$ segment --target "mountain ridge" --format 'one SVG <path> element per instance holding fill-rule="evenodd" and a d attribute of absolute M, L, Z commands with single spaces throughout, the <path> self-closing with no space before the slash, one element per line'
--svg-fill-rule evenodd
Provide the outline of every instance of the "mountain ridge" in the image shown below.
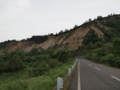
<path fill-rule="evenodd" d="M 30 38 L 26 40 L 16 41 L 9 41 L 5 43 L 7 44 L 2 43 L 0 43 L 0 47 L 3 44 L 3 48 L 0 49 L 0 54 L 3 54 L 5 52 L 13 52 L 17 50 L 27 52 L 33 49 L 34 48 L 41 48 L 45 49 L 52 48 L 63 49 L 65 48 L 69 50 L 74 50 L 79 49 L 77 48 L 83 44 L 83 41 L 86 34 L 91 30 L 89 29 L 93 29 L 95 31 L 95 35 L 97 35 L 100 39 L 105 40 L 105 32 L 106 32 L 110 29 L 112 28 L 108 25 L 107 26 L 102 24 L 101 25 L 101 21 L 103 23 L 108 22 L 114 18 L 120 18 L 120 15 L 110 15 L 107 17 L 98 16 L 97 19 L 93 20 L 93 21 L 89 19 L 89 21 L 84 23 L 80 26 L 76 26 L 72 29 L 69 31 L 64 31 L 66 32 L 60 31 L 59 34 L 53 35 L 54 34 L 42 36 L 33 36 Z M 115 22 L 115 20 L 112 21 Z M 104 31 L 102 30 L 105 29 Z M 100 29 L 101 28 L 103 29 Z"/>

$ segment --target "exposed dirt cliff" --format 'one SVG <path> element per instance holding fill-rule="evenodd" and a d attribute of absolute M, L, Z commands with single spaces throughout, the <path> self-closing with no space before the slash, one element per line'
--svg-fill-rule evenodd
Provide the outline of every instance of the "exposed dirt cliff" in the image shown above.
<path fill-rule="evenodd" d="M 74 27 L 74 28 L 69 31 L 61 33 L 62 34 L 55 35 L 39 36 L 34 36 L 31 38 L 27 40 L 22 40 L 17 42 L 13 42 L 7 43 L 5 47 L 2 49 L 0 51 L 1 54 L 6 51 L 8 51 L 9 52 L 18 50 L 26 52 L 31 50 L 33 48 L 41 48 L 45 49 L 52 48 L 62 49 L 65 48 L 69 50 L 74 50 L 78 48 L 78 47 L 82 45 L 83 40 L 85 36 L 91 28 L 92 29 L 93 29 L 100 39 L 101 37 L 103 41 L 104 39 L 104 33 L 96 26 L 99 26 L 106 29 L 106 30 L 111 27 L 106 27 L 101 24 L 100 22 L 103 21 L 105 22 L 107 19 L 101 18 L 103 19 L 99 19 L 89 22 L 82 24 L 84 25 Z M 112 16 L 111 18 L 113 18 Z"/>

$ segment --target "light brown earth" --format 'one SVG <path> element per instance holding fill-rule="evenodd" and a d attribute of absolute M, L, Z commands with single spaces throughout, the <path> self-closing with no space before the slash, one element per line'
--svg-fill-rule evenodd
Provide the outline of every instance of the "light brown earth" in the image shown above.
<path fill-rule="evenodd" d="M 82 42 L 84 37 L 90 29 L 90 28 L 94 29 L 99 38 L 101 38 L 105 35 L 97 28 L 96 28 L 94 24 L 92 24 L 86 27 L 82 27 L 82 26 L 77 29 L 73 32 L 71 36 L 69 36 L 66 40 L 66 36 L 72 31 L 70 31 L 66 33 L 64 33 L 58 36 L 48 36 L 48 39 L 44 42 L 39 44 L 35 44 L 35 43 L 28 40 L 22 41 L 17 42 L 19 43 L 12 42 L 8 44 L 6 48 L 0 51 L 0 53 L 1 55 L 3 51 L 7 50 L 9 52 L 18 50 L 26 52 L 31 50 L 33 48 L 40 48 L 47 49 L 51 47 L 57 47 L 57 49 L 61 49 L 66 48 L 69 50 L 74 50 L 78 48 L 78 47 L 82 45 Z"/>

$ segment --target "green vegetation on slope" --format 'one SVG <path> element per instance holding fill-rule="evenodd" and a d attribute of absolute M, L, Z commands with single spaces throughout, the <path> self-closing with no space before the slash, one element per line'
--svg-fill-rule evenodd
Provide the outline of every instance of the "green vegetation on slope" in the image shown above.
<path fill-rule="evenodd" d="M 85 45 L 90 43 L 94 43 L 101 40 L 97 35 L 95 32 L 95 30 L 91 29 L 90 29 L 84 38 L 83 43 L 84 45 L 85 43 Z"/>
<path fill-rule="evenodd" d="M 31 36 L 33 37 L 27 40 L 32 41 L 37 44 L 38 44 L 42 43 L 48 39 L 48 36 L 46 35 L 44 36 Z"/>
<path fill-rule="evenodd" d="M 69 59 L 68 54 L 69 56 L 69 52 L 65 51 L 66 50 L 61 50 L 59 51 L 55 50 L 55 51 L 51 49 L 46 50 L 39 48 L 41 49 L 32 49 L 31 51 L 27 52 L 16 52 L 6 53 L 5 55 L 1 55 L 0 58 L 0 90 L 51 90 L 56 84 L 56 78 L 58 77 L 62 77 L 67 73 L 67 69 L 73 64 L 75 60 L 73 59 Z"/>
<path fill-rule="evenodd" d="M 15 40 L 10 40 L 2 42 L 0 44 L 0 50 L 4 49 L 5 47 L 6 49 L 7 44 L 13 42 L 17 43 L 17 41 Z"/>
<path fill-rule="evenodd" d="M 84 58 L 91 60 L 95 62 L 106 64 L 114 67 L 120 68 L 120 55 L 119 57 L 120 53 L 119 54 L 120 50 L 120 46 L 119 48 L 120 44 L 120 38 L 116 38 L 112 41 L 114 42 L 102 43 L 102 46 L 100 47 L 96 47 L 95 45 L 93 46 L 97 48 L 91 49 L 91 51 L 87 52 L 86 57 Z M 117 46 L 119 47 L 116 47 Z"/>
<path fill-rule="evenodd" d="M 74 51 L 68 51 L 64 50 L 56 51 L 58 50 L 49 49 L 45 50 L 40 48 L 38 49 L 32 49 L 31 51 L 27 52 L 15 52 L 7 53 L 3 55 L 0 56 L 0 90 L 51 90 L 56 84 L 56 79 L 59 75 L 59 77 L 63 77 L 64 76 L 66 72 L 68 67 L 69 67 L 73 64 L 74 60 L 68 58 L 78 55 L 84 55 L 86 59 L 88 59 L 95 62 L 104 64 L 119 68 L 120 68 L 120 17 L 119 15 L 115 15 L 107 17 L 103 18 L 102 16 L 98 16 L 96 20 L 92 21 L 90 18 L 89 21 L 80 26 L 84 27 L 88 27 L 92 24 L 93 24 L 100 30 L 104 33 L 103 39 L 99 39 L 97 33 L 96 35 L 95 30 L 91 29 L 90 30 L 83 39 L 83 45 L 76 50 Z M 32 37 L 31 39 L 27 39 L 39 44 L 47 40 L 47 36 L 40 36 L 36 37 Z M 80 27 L 76 26 L 78 27 L 73 28 L 66 36 L 65 40 L 71 36 L 75 30 Z M 0 43 L 0 50 L 6 47 L 6 45 L 10 42 L 8 41 L 9 42 Z M 54 35 L 57 36 L 68 32 L 68 30 L 64 31 L 66 32 L 60 31 L 59 34 Z"/>
<path fill-rule="evenodd" d="M 85 55 L 85 58 L 92 61 L 99 63 L 101 63 L 115 67 L 120 68 L 120 16 L 118 15 L 112 15 L 114 16 L 110 16 L 105 18 L 101 18 L 100 21 L 99 21 L 102 26 L 99 26 L 99 24 L 95 22 L 96 23 L 94 23 L 96 27 L 104 33 L 103 39 L 105 40 L 103 40 L 99 39 L 97 35 L 96 35 L 94 30 L 92 29 L 91 28 L 89 32 L 88 32 L 84 38 L 83 43 L 83 45 L 76 50 L 77 55 Z M 106 26 L 107 28 L 107 29 L 105 28 Z"/>

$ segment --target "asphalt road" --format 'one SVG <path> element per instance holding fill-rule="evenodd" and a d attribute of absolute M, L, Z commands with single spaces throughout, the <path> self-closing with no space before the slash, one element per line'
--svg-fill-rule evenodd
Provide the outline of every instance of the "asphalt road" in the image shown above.
<path fill-rule="evenodd" d="M 69 86 L 68 90 L 120 90 L 120 69 L 118 69 L 107 66 L 100 64 L 95 63 L 87 60 L 82 59 L 78 59 L 78 66 L 77 66 L 72 78 Z"/>

